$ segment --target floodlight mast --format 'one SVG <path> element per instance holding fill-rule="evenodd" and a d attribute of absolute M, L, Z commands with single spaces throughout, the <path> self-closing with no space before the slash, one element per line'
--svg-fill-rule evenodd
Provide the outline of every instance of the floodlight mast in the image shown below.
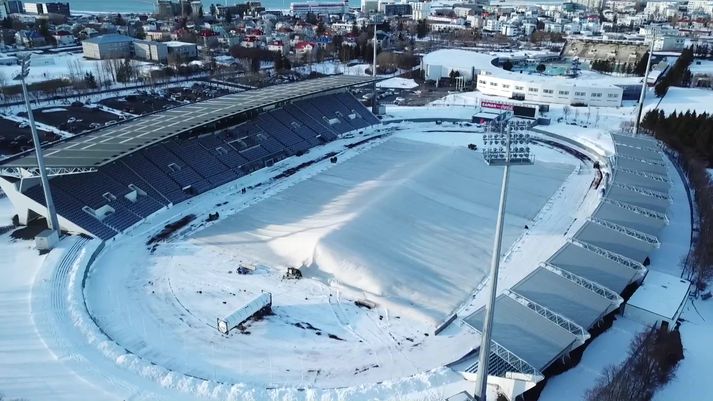
<path fill-rule="evenodd" d="M 528 123 L 522 122 L 515 123 L 500 121 L 498 125 L 499 134 L 484 137 L 484 159 L 491 165 L 503 165 L 504 169 L 500 195 L 496 228 L 488 280 L 490 284 L 489 296 L 486 304 L 479 353 L 478 368 L 476 378 L 475 396 L 480 401 L 485 401 L 487 394 L 487 377 L 495 303 L 497 292 L 497 284 L 502 244 L 502 240 L 509 176 L 509 171 L 511 164 L 522 165 L 532 164 L 532 158 L 528 146 L 517 148 L 513 160 L 511 147 L 513 124 L 520 130 L 526 129 Z M 528 145 L 531 137 L 527 134 L 518 133 L 516 137 L 516 143 Z M 486 148 L 490 145 L 497 146 L 504 145 L 504 154 L 501 148 L 496 148 L 492 151 Z"/>
<path fill-rule="evenodd" d="M 49 229 L 56 232 L 58 238 L 60 234 L 60 228 L 52 196 L 43 156 L 43 152 L 41 147 L 41 143 L 38 135 L 25 79 L 29 75 L 31 56 L 28 52 L 18 57 L 21 64 L 21 71 L 20 76 L 21 84 L 29 121 L 35 152 L 47 209 L 47 224 Z"/>
<path fill-rule="evenodd" d="M 639 134 L 640 124 L 642 116 L 643 108 L 647 88 L 650 66 L 651 68 L 652 55 L 653 57 L 654 44 L 656 40 L 656 34 L 654 33 L 651 40 L 646 68 L 639 100 L 639 106 L 637 112 L 637 118 L 635 122 L 634 131 L 635 136 Z"/>

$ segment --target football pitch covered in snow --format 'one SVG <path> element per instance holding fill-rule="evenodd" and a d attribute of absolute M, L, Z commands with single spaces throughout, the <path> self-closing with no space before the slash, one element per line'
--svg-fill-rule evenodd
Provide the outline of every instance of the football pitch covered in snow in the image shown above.
<path fill-rule="evenodd" d="M 259 388 L 289 387 L 328 388 L 352 387 L 408 377 L 439 368 L 461 357 L 477 344 L 478 334 L 458 327 L 444 335 L 432 335 L 435 327 L 467 300 L 487 275 L 503 168 L 486 166 L 480 153 L 467 149 L 468 142 L 477 143 L 477 133 L 397 133 L 362 150 L 354 149 L 336 164 L 326 164 L 322 171 L 289 178 L 279 191 L 189 234 L 177 237 L 151 251 L 139 239 L 119 242 L 97 259 L 85 285 L 86 303 L 98 326 L 115 342 L 141 358 L 163 368 L 201 380 Z M 510 187 L 513 194 L 508 201 L 503 249 L 507 251 L 580 164 L 579 159 L 537 146 L 538 162 L 533 166 L 512 168 Z M 216 319 L 230 314 L 264 290 L 272 293 L 272 314 L 252 320 L 226 337 L 216 329 Z M 301 280 L 284 280 L 286 267 L 299 267 L 305 277 Z M 367 299 L 378 305 L 371 310 L 355 306 L 354 300 Z M 180 387 L 181 383 L 169 383 L 172 375 L 162 378 L 162 386 Z M 255 268 L 251 274 L 237 274 L 240 265 Z"/>

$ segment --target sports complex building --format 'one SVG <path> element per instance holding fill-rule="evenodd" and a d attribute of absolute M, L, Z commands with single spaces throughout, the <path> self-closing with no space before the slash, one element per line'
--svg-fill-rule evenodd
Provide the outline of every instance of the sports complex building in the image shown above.
<path fill-rule="evenodd" d="M 422 63 L 427 79 L 437 81 L 443 78 L 449 78 L 452 71 L 456 71 L 467 81 L 477 80 L 477 89 L 484 94 L 537 102 L 565 104 L 582 104 L 592 106 L 613 107 L 620 106 L 626 94 L 631 91 L 631 86 L 637 86 L 628 78 L 599 77 L 593 78 L 586 77 L 570 78 L 563 76 L 548 76 L 507 71 L 497 65 L 502 57 L 472 51 L 455 49 L 443 49 L 424 55 Z"/>
<path fill-rule="evenodd" d="M 343 135 L 382 123 L 349 92 L 350 87 L 371 84 L 372 78 L 340 75 L 252 90 L 167 110 L 50 144 L 45 150 L 47 168 L 51 174 L 50 183 L 62 230 L 87 235 L 106 241 L 120 241 L 121 234 L 153 214 L 288 158 L 335 140 Z M 497 299 L 488 376 L 511 399 L 536 386 L 553 367 L 567 363 L 571 352 L 586 343 L 592 332 L 607 316 L 618 311 L 623 302 L 622 294 L 645 279 L 649 255 L 660 245 L 658 235 L 668 223 L 667 212 L 671 202 L 668 172 L 659 144 L 651 139 L 613 134 L 614 154 L 609 156 L 596 155 L 571 140 L 569 145 L 601 164 L 603 174 L 596 184 L 599 192 L 598 205 L 585 222 L 569 233 L 565 244 L 540 265 L 524 267 L 525 274 L 503 290 Z M 22 224 L 47 213 L 34 153 L 26 152 L 0 162 L 0 185 L 11 201 Z M 478 349 L 462 349 L 463 357 L 448 366 L 470 379 L 478 370 Z M 484 307 L 462 316 L 453 315 L 445 325 L 456 322 L 478 334 L 483 327 Z M 482 92 L 494 81 L 502 88 L 508 78 L 487 75 L 491 65 L 478 74 L 478 87 Z M 603 87 L 600 102 L 621 102 L 621 89 Z M 446 67 L 436 67 L 432 59 L 424 59 L 429 74 L 442 74 Z M 592 84 L 585 93 L 601 90 Z M 506 85 L 529 85 L 515 80 Z M 542 81 L 537 88 L 549 88 Z M 189 377 L 194 382 L 207 379 Z M 526 100 L 540 100 L 526 95 Z M 183 373 L 170 372 L 177 377 Z"/>

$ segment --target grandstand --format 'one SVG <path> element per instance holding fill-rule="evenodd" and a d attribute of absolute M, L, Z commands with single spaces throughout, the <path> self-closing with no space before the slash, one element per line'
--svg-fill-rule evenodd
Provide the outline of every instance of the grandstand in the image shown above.
<path fill-rule="evenodd" d="M 342 134 L 381 122 L 347 91 L 349 87 L 370 82 L 369 78 L 346 76 L 328 77 L 233 94 L 165 111 L 52 144 L 45 151 L 47 166 L 54 176 L 50 181 L 53 195 L 62 228 L 68 231 L 89 234 L 104 240 L 112 238 L 162 208 L 178 203 L 293 155 L 300 155 L 315 146 L 332 141 Z M 44 215 L 44 196 L 36 175 L 36 160 L 30 152 L 2 161 L 0 184 L 11 199 L 22 221 L 26 221 L 31 211 Z"/>
<path fill-rule="evenodd" d="M 658 234 L 668 222 L 666 211 L 670 203 L 667 173 L 657 142 L 651 139 L 613 134 L 616 153 L 611 160 L 612 175 L 602 190 L 602 201 L 591 216 L 554 255 L 509 289 L 503 290 L 496 300 L 490 361 L 489 375 L 502 378 L 518 378 L 528 382 L 527 389 L 544 377 L 543 372 L 558 361 L 565 360 L 571 351 L 584 343 L 590 336 L 589 331 L 607 315 L 619 308 L 623 300 L 620 294 L 629 286 L 642 280 L 646 273 L 649 255 L 659 245 Z M 465 359 L 456 362 L 453 367 L 466 373 L 477 373 L 478 355 L 476 350 Z M 485 311 L 481 308 L 461 320 L 479 332 L 482 328 Z"/>

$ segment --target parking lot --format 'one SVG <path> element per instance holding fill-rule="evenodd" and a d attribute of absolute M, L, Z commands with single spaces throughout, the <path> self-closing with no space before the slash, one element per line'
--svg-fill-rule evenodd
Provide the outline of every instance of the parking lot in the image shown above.
<path fill-rule="evenodd" d="M 185 104 L 186 103 L 192 103 L 230 94 L 232 91 L 220 86 L 217 86 L 204 83 L 195 83 L 190 87 L 178 87 L 165 89 L 158 92 L 158 96 L 162 96 L 172 101 Z"/>
<path fill-rule="evenodd" d="M 130 95 L 105 99 L 100 101 L 99 104 L 120 111 L 137 115 L 142 115 L 170 108 L 180 105 L 181 103 L 160 95 L 144 92 L 140 92 L 134 95 Z"/>
<path fill-rule="evenodd" d="M 57 128 L 63 131 L 75 134 L 99 128 L 120 121 L 122 118 L 112 113 L 106 112 L 95 107 L 86 106 L 76 102 L 69 106 L 57 107 L 47 107 L 34 110 L 34 116 L 37 121 Z M 18 114 L 23 117 L 27 116 L 26 111 Z"/>
<path fill-rule="evenodd" d="M 0 117 L 0 154 L 5 155 L 11 155 L 33 148 L 31 133 L 29 126 L 25 123 L 20 123 Z M 59 139 L 57 135 L 52 133 L 40 130 L 38 132 L 40 139 L 43 143 L 53 141 Z"/>
<path fill-rule="evenodd" d="M 425 105 L 448 94 L 450 88 L 446 88 L 424 87 L 425 88 L 403 89 L 377 89 L 377 98 L 379 103 L 384 104 L 389 104 L 411 106 L 420 106 Z M 364 105 L 371 106 L 372 91 L 371 86 L 367 88 L 359 88 L 353 91 L 354 94 Z"/>

